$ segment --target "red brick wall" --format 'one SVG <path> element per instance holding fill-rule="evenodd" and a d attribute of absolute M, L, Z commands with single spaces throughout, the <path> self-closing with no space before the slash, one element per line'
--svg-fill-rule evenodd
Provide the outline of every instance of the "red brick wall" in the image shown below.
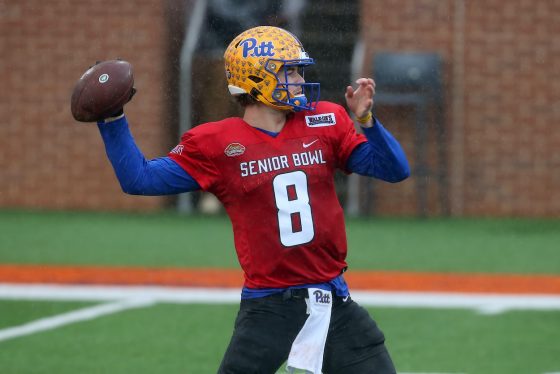
<path fill-rule="evenodd" d="M 140 210 L 159 208 L 164 201 L 160 198 L 128 196 L 122 193 L 107 159 L 96 125 L 76 123 L 70 115 L 69 101 L 73 84 L 94 61 L 119 57 L 130 61 L 135 67 L 138 92 L 128 111 L 133 133 L 144 153 L 150 158 L 167 151 L 168 127 L 163 120 L 164 89 L 163 85 L 165 36 L 164 9 L 160 1 L 70 1 L 42 0 L 12 1 L 0 0 L 0 80 L 1 84 L 0 97 L 0 207 L 15 207 L 111 210 L 117 209 Z"/>
<path fill-rule="evenodd" d="M 445 199 L 454 215 L 531 216 L 560 216 L 560 52 L 560 1 L 524 0 L 361 0 L 362 34 L 367 46 L 367 67 L 371 67 L 371 55 L 380 50 L 437 51 L 443 56 L 446 100 L 445 143 L 449 189 Z M 77 124 L 70 116 L 69 100 L 73 83 L 94 60 L 122 57 L 133 63 L 139 92 L 127 110 L 135 138 L 147 157 L 164 155 L 176 139 L 174 122 L 168 119 L 176 113 L 175 77 L 181 36 L 168 30 L 180 28 L 181 21 L 170 23 L 175 11 L 169 8 L 180 0 L 71 2 L 62 0 L 41 0 L 16 1 L 0 0 L 0 200 L 0 207 L 18 207 L 68 209 L 131 210 L 159 209 L 167 202 L 163 198 L 127 196 L 121 192 L 107 159 L 96 126 Z M 408 181 L 394 185 L 375 183 L 375 213 L 416 214 L 418 177 L 412 176 Z M 405 108 L 389 109 L 378 108 L 378 115 L 402 142 L 414 167 L 414 113 Z M 437 180 L 432 174 L 426 181 L 428 188 L 428 215 L 442 212 Z M 437 142 L 433 134 L 428 145 L 430 166 L 435 169 Z"/>
<path fill-rule="evenodd" d="M 446 103 L 446 137 L 450 207 L 452 214 L 474 216 L 560 216 L 560 103 L 560 40 L 554 36 L 560 34 L 560 1 L 502 0 L 471 1 L 459 0 L 362 0 L 362 35 L 367 44 L 368 58 L 365 66 L 370 66 L 372 54 L 382 50 L 413 51 L 435 51 L 441 53 L 445 61 Z M 414 187 L 417 177 L 397 186 L 380 186 L 377 190 L 383 197 L 379 201 L 378 212 L 414 211 L 416 200 Z M 402 139 L 409 155 L 413 155 L 413 116 L 399 114 L 398 110 L 384 109 L 383 113 L 388 126 Z M 441 210 L 437 200 L 437 184 L 435 178 L 429 178 L 430 200 L 429 214 Z M 402 199 L 412 208 L 389 206 L 389 202 Z M 433 137 L 429 145 L 432 153 L 436 145 Z"/>

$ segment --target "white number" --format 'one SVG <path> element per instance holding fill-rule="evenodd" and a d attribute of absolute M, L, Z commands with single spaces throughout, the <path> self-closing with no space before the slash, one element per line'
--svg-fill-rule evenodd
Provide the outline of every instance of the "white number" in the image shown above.
<path fill-rule="evenodd" d="M 302 170 L 278 175 L 273 179 L 273 186 L 275 195 L 276 205 L 278 209 L 278 219 L 281 244 L 288 247 L 302 244 L 310 242 L 314 236 L 314 228 L 309 199 L 306 174 Z M 301 223 L 301 230 L 295 232 L 292 222 L 292 215 L 297 214 Z M 291 199 L 288 193 L 289 187 L 293 187 L 295 194 L 295 198 Z"/>

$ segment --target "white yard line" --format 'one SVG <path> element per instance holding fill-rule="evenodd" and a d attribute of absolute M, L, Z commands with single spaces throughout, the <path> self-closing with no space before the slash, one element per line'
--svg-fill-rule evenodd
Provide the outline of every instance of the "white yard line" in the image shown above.
<path fill-rule="evenodd" d="M 45 284 L 0 284 L 0 300 L 88 301 L 107 303 L 37 320 L 18 326 L 0 330 L 0 341 L 52 329 L 69 324 L 88 320 L 134 308 L 146 307 L 158 303 L 191 304 L 195 303 L 214 304 L 237 304 L 240 300 L 240 290 L 228 288 L 189 288 L 167 287 L 63 285 Z M 471 309 L 483 314 L 496 314 L 511 310 L 560 310 L 560 295 L 540 295 L 480 294 L 456 293 L 355 291 L 351 297 L 364 306 L 404 308 L 463 309 Z"/>
<path fill-rule="evenodd" d="M 240 289 L 228 288 L 189 288 L 146 286 L 100 286 L 78 285 L 38 284 L 8 284 L 0 283 L 0 299 L 29 300 L 72 301 L 111 301 L 136 298 L 146 298 L 161 302 L 172 303 L 212 303 L 231 304 L 240 302 Z"/>
<path fill-rule="evenodd" d="M 357 291 L 352 293 L 352 297 L 362 305 L 404 308 L 424 308 L 447 309 L 473 309 L 482 314 L 497 314 L 512 310 L 560 310 L 560 295 L 501 294 L 450 293 L 430 292 L 379 292 Z"/>
<path fill-rule="evenodd" d="M 192 288 L 136 286 L 98 286 L 76 285 L 32 284 L 0 284 L 0 299 L 27 300 L 78 301 L 116 301 L 126 299 L 149 299 L 155 302 L 172 303 L 204 303 L 237 304 L 240 299 L 240 290 L 235 288 Z M 484 314 L 493 314 L 513 310 L 560 310 L 560 295 L 500 294 L 421 292 L 392 292 L 370 291 L 356 291 L 352 293 L 352 298 L 364 306 L 391 307 L 401 308 L 472 309 Z"/>
<path fill-rule="evenodd" d="M 0 330 L 0 341 L 7 340 L 22 336 L 34 334 L 38 332 L 55 329 L 62 326 L 78 322 L 95 319 L 99 317 L 120 312 L 129 309 L 143 307 L 154 304 L 153 300 L 139 298 L 135 299 L 123 300 L 115 302 L 93 306 L 65 313 L 50 317 L 43 318 L 18 326 L 7 328 Z"/>

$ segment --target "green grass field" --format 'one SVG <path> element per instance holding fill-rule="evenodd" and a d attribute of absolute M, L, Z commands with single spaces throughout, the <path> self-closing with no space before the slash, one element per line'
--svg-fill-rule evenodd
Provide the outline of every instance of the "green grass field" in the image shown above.
<path fill-rule="evenodd" d="M 152 214 L 125 214 L 0 211 L 0 223 L 3 233 L 0 237 L 0 263 L 113 265 L 193 267 L 197 266 L 239 268 L 234 250 L 230 223 L 227 217 L 186 217 L 174 213 Z M 499 272 L 560 274 L 560 220 L 494 219 L 433 219 L 425 220 L 392 218 L 388 219 L 353 219 L 348 221 L 349 269 L 437 271 L 448 272 Z"/>
<path fill-rule="evenodd" d="M 214 305 L 158 303 L 152 306 L 128 310 L 94 319 L 0 342 L 0 373 L 215 373 L 230 336 L 237 306 L 232 304 Z M 185 217 L 173 213 L 151 214 L 121 214 L 0 211 L 0 264 L 45 264 L 198 267 L 237 267 L 229 221 L 223 217 Z M 460 219 L 448 220 L 384 219 L 348 220 L 349 269 L 542 274 L 560 275 L 560 220 L 530 220 Z M 383 330 L 399 372 L 476 373 L 500 374 L 560 372 L 560 311 L 512 311 L 491 315 L 480 314 L 473 310 L 390 308 L 368 308 Z M 93 302 L 0 299 L 0 330 L 97 304 Z"/>

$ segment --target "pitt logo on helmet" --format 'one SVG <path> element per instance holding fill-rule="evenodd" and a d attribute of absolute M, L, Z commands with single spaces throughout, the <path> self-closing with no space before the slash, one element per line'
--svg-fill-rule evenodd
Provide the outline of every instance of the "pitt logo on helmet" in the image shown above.
<path fill-rule="evenodd" d="M 250 38 L 243 40 L 240 44 L 243 48 L 242 56 L 245 58 L 249 56 L 258 57 L 262 57 L 267 56 L 271 57 L 275 55 L 274 51 L 274 46 L 271 41 L 267 42 L 263 41 L 259 44 L 261 45 L 257 45 L 257 40 L 254 38 Z"/>

